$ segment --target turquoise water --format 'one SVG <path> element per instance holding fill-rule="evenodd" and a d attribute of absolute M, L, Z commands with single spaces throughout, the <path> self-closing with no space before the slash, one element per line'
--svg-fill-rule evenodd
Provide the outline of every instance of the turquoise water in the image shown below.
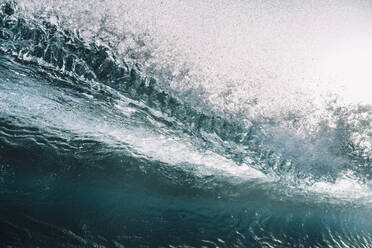
<path fill-rule="evenodd" d="M 143 33 L 143 26 L 136 26 L 131 19 L 123 24 L 122 30 L 113 30 L 114 15 L 100 21 L 100 33 L 85 29 L 84 20 L 77 24 L 75 18 L 101 18 L 101 12 L 84 2 L 85 11 L 68 8 L 56 9 L 56 2 L 50 2 L 50 9 L 34 1 L 2 2 L 0 20 L 0 247 L 370 247 L 372 242 L 372 217 L 370 213 L 371 145 L 371 126 L 372 110 L 369 104 L 344 104 L 334 96 L 327 98 L 322 110 L 317 99 L 309 98 L 296 108 L 278 100 L 276 104 L 270 106 L 267 94 L 278 97 L 279 91 L 266 86 L 268 82 L 239 85 L 245 101 L 233 99 L 236 83 L 220 78 L 220 84 L 202 70 L 195 76 L 194 66 L 176 54 L 167 59 L 156 53 L 161 50 L 155 40 L 163 33 Z M 202 87 L 193 87 L 190 82 L 197 79 L 206 84 Z M 102 5 L 115 6 L 116 1 L 108 2 L 101 1 Z M 293 99 L 294 106 L 301 100 Z M 132 18 L 139 15 L 126 14 Z M 234 108 L 228 104 L 235 101 Z M 175 68 L 173 63 L 183 68 Z"/>

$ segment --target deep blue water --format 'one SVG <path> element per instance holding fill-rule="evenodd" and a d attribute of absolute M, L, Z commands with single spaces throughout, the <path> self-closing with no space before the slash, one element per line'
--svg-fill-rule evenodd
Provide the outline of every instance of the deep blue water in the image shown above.
<path fill-rule="evenodd" d="M 136 64 L 136 56 L 126 62 L 111 45 L 86 40 L 75 30 L 53 24 L 41 16 L 30 16 L 13 2 L 3 2 L 0 14 L 0 247 L 372 247 L 372 228 L 370 178 L 372 151 L 351 138 L 356 134 L 363 135 L 364 143 L 371 140 L 369 121 L 372 116 L 371 107 L 363 105 L 342 107 L 330 106 L 327 114 L 336 118 L 335 125 L 323 126 L 317 135 L 295 139 L 289 135 L 274 136 L 270 131 L 285 133 L 274 119 L 252 119 L 248 125 L 242 116 L 223 113 L 182 96 L 161 84 L 158 79 L 144 73 L 146 65 Z M 287 116 L 278 122 L 297 123 Z M 294 143 L 291 151 L 287 145 Z"/>

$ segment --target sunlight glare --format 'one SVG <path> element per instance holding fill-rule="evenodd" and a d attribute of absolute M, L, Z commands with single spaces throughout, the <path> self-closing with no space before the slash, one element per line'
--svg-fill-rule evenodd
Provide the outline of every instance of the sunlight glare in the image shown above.
<path fill-rule="evenodd" d="M 361 103 L 372 104 L 372 37 L 350 37 L 352 38 L 343 39 L 331 42 L 324 54 L 321 67 L 322 72 L 330 82 L 332 84 L 336 84 L 341 88 L 343 97 L 348 100 Z"/>

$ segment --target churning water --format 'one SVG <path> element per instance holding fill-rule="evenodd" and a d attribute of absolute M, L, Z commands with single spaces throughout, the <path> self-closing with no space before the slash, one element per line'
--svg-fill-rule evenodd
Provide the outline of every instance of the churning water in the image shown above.
<path fill-rule="evenodd" d="M 58 0 L 1 1 L 0 21 L 0 247 L 372 247 L 372 125 L 371 65 L 372 59 L 372 2 L 360 0 L 323 1 L 225 0 L 206 1 Z"/>

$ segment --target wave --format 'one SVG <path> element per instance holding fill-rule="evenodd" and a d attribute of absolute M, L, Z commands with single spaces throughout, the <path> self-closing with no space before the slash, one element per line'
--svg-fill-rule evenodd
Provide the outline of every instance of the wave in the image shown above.
<path fill-rule="evenodd" d="M 243 115 L 244 111 L 230 112 L 204 99 L 207 93 L 192 91 L 193 97 L 188 96 L 190 90 L 175 90 L 170 86 L 168 70 L 155 69 L 143 59 L 152 47 L 136 36 L 137 47 L 147 47 L 121 54 L 114 42 L 119 35 L 113 32 L 110 37 L 86 37 L 81 31 L 59 23 L 64 14 L 49 16 L 42 12 L 28 12 L 27 8 L 12 1 L 4 1 L 0 13 L 0 168 L 1 201 L 4 205 L 0 225 L 8 236 L 0 239 L 5 244 L 20 246 L 27 244 L 48 246 L 56 242 L 51 237 L 56 236 L 61 247 L 98 246 L 114 247 L 143 245 L 152 247 L 221 246 L 283 247 L 290 246 L 327 247 L 337 246 L 368 247 L 371 237 L 369 215 L 371 167 L 371 127 L 372 109 L 369 105 L 339 103 L 337 98 L 328 99 L 323 110 L 315 108 L 301 112 L 292 109 L 278 114 Z M 259 109 L 261 99 L 248 102 L 245 108 Z M 181 231 L 175 227 L 184 224 Z"/>

